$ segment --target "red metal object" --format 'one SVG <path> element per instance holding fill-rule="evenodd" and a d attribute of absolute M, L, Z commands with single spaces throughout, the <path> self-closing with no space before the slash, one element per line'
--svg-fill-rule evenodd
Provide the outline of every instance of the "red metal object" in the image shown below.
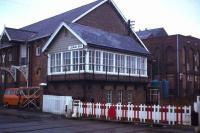
<path fill-rule="evenodd" d="M 175 112 L 176 114 L 176 124 L 179 124 L 179 112 L 180 114 L 180 124 L 184 123 L 182 121 L 182 115 L 183 111 L 182 106 L 176 106 Z"/>
<path fill-rule="evenodd" d="M 152 106 L 147 106 L 146 110 L 147 112 L 147 120 L 151 122 L 152 120 L 152 114 L 153 110 Z M 149 114 L 150 114 L 150 115 L 149 116 Z"/>
<path fill-rule="evenodd" d="M 161 122 L 163 123 L 167 123 L 167 113 L 168 111 L 167 106 L 161 106 L 160 110 L 161 114 Z"/>
<path fill-rule="evenodd" d="M 105 117 L 105 110 L 106 108 L 105 103 L 103 103 L 100 105 L 101 111 L 101 116 L 102 118 Z"/>
<path fill-rule="evenodd" d="M 109 109 L 108 112 L 108 117 L 112 120 L 114 120 L 116 117 L 116 111 L 115 106 L 112 105 Z"/>
<path fill-rule="evenodd" d="M 139 113 L 140 109 L 139 105 L 135 104 L 133 110 L 134 108 L 134 119 L 138 121 L 139 119 Z M 137 112 L 137 116 L 136 114 Z"/>

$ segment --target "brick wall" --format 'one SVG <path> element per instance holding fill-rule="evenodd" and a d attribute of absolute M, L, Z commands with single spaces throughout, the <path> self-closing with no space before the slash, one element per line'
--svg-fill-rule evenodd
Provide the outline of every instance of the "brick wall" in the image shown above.
<path fill-rule="evenodd" d="M 45 90 L 45 94 L 58 95 L 62 95 L 71 96 L 75 99 L 81 99 L 87 101 L 91 101 L 93 98 L 94 102 L 105 102 L 106 100 L 107 91 L 110 90 L 112 91 L 112 101 L 113 103 L 117 103 L 118 101 L 118 91 L 122 91 L 123 96 L 122 94 L 123 103 L 126 103 L 127 105 L 127 96 L 128 92 L 130 92 L 134 95 L 133 96 L 132 102 L 138 104 L 145 103 L 146 101 L 146 95 L 145 86 L 142 84 L 141 83 L 138 87 L 134 84 L 120 83 L 122 84 L 117 83 L 105 82 L 95 82 L 89 81 L 91 82 L 83 81 L 73 81 L 68 82 L 67 81 L 63 82 L 49 82 L 48 87 L 49 88 Z"/>
<path fill-rule="evenodd" d="M 92 12 L 88 14 L 76 22 L 83 25 L 90 26 L 105 30 L 105 31 L 112 32 L 124 35 L 127 35 L 128 33 L 127 27 L 124 21 L 121 17 L 115 10 L 112 4 L 109 4 L 107 1 L 106 3 L 92 11 Z"/>
<path fill-rule="evenodd" d="M 199 66 L 200 64 L 195 64 L 194 58 L 194 54 L 197 53 L 200 55 L 200 39 L 199 39 L 189 36 L 178 35 L 178 39 L 176 35 L 170 35 L 172 36 L 162 37 L 156 37 L 145 39 L 143 40 L 146 45 L 152 54 L 151 60 L 150 60 L 148 65 L 149 65 L 152 70 L 150 71 L 149 69 L 149 75 L 152 79 L 155 78 L 163 80 L 161 79 L 166 79 L 170 81 L 170 93 L 174 95 L 178 95 L 178 81 L 180 87 L 179 91 L 179 95 L 182 97 L 186 97 L 190 98 L 195 97 L 195 96 L 200 88 L 199 75 L 200 69 L 196 70 L 195 69 L 195 65 Z M 177 73 L 177 42 L 178 40 L 179 64 L 179 76 Z M 196 76 L 196 80 L 195 82 L 195 78 Z"/>

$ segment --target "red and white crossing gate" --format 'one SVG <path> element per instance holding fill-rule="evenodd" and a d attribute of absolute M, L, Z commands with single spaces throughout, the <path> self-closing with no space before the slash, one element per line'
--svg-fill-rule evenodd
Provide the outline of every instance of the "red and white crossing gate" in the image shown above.
<path fill-rule="evenodd" d="M 84 117 L 100 119 L 125 121 L 134 122 L 152 123 L 159 124 L 164 123 L 162 124 L 177 125 L 191 125 L 191 106 L 169 106 L 171 105 L 165 106 L 156 105 L 150 106 L 145 105 L 139 104 L 141 105 L 133 104 L 124 105 L 120 104 L 116 104 L 116 105 L 108 103 L 85 103 L 79 102 L 77 105 L 77 101 L 73 106 L 73 117 Z"/>

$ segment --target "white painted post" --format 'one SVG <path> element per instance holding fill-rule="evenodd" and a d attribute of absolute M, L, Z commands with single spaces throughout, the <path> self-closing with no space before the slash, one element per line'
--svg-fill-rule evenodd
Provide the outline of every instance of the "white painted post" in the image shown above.
<path fill-rule="evenodd" d="M 111 106 L 111 103 L 107 103 L 105 104 L 106 108 L 105 112 L 106 120 L 108 120 L 108 111 Z"/>
<path fill-rule="evenodd" d="M 127 118 L 128 116 L 128 121 L 133 121 L 133 104 L 129 104 L 127 105 L 128 109 L 127 116 L 128 114 Z"/>
<path fill-rule="evenodd" d="M 96 113 L 95 118 L 100 118 L 99 105 L 99 103 L 96 103 L 95 106 L 96 106 L 95 111 Z"/>
<path fill-rule="evenodd" d="M 156 105 L 155 108 L 156 106 L 155 111 L 155 123 L 159 123 L 161 117 L 160 106 L 161 105 Z"/>
<path fill-rule="evenodd" d="M 80 108 L 79 112 L 79 116 L 82 117 L 83 115 L 83 102 L 81 102 L 79 108 L 80 106 L 79 110 Z"/>
<path fill-rule="evenodd" d="M 184 106 L 183 108 L 184 112 L 182 116 L 183 124 L 184 125 L 189 125 L 190 127 L 191 123 L 191 106 Z"/>
<path fill-rule="evenodd" d="M 154 123 L 156 123 L 156 105 L 153 105 L 153 109 L 152 118 Z"/>
<path fill-rule="evenodd" d="M 142 112 L 143 108 L 143 105 L 141 103 L 139 106 L 140 109 L 139 114 L 140 123 L 141 122 L 143 121 L 142 116 L 143 110 Z"/>
<path fill-rule="evenodd" d="M 116 104 L 116 116 L 117 114 L 116 118 L 117 120 L 121 120 L 121 104 Z"/>
<path fill-rule="evenodd" d="M 197 96 L 197 104 L 198 118 L 198 132 L 200 132 L 200 96 Z"/>

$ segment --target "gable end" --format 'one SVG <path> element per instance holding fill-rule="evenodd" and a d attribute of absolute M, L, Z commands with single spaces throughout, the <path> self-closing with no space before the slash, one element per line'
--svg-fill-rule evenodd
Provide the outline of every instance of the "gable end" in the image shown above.
<path fill-rule="evenodd" d="M 77 34 L 65 23 L 64 22 L 60 24 L 60 25 L 56 30 L 51 36 L 45 45 L 42 49 L 42 53 L 43 52 L 48 48 L 51 43 L 55 38 L 57 35 L 58 34 L 59 34 L 61 29 L 64 28 L 70 32 L 71 34 L 75 36 L 75 38 L 77 38 L 83 45 L 87 45 L 87 43 Z"/>

